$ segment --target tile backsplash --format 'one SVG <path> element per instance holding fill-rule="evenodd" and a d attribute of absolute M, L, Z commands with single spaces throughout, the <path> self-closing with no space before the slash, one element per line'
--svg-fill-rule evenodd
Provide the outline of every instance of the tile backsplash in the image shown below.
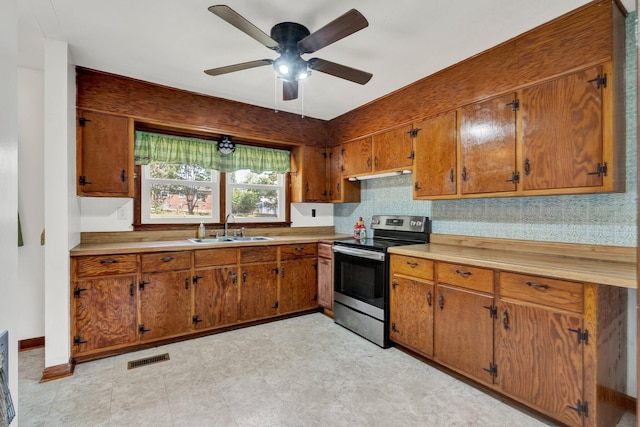
<path fill-rule="evenodd" d="M 635 13 L 630 13 L 626 20 L 627 29 L 626 94 L 626 193 L 526 197 L 425 201 L 412 200 L 411 176 L 407 175 L 369 180 L 361 182 L 361 203 L 335 204 L 334 221 L 336 232 L 350 233 L 356 219 L 362 215 L 368 227 L 372 214 L 426 215 L 432 219 L 432 229 L 433 233 L 545 241 L 637 247 L 637 157 L 636 36 Z"/>

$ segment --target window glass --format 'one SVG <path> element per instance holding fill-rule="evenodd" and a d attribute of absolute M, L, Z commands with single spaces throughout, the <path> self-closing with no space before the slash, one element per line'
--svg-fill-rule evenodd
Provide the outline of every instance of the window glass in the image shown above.
<path fill-rule="evenodd" d="M 284 221 L 284 175 L 271 172 L 254 173 L 248 170 L 240 170 L 227 174 L 226 195 L 226 212 L 233 214 L 236 222 L 253 222 Z"/>
<path fill-rule="evenodd" d="M 219 173 L 196 165 L 177 165 L 158 162 L 153 162 L 142 167 L 141 219 L 143 223 L 186 223 L 219 222 Z"/>

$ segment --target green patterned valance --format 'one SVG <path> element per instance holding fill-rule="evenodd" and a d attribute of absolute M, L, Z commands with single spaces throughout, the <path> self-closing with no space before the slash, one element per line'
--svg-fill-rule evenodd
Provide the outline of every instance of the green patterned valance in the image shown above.
<path fill-rule="evenodd" d="M 290 172 L 290 151 L 237 144 L 234 152 L 226 156 L 221 155 L 218 151 L 215 141 L 196 138 L 184 137 L 136 131 L 135 146 L 135 163 L 140 166 L 154 162 L 161 162 L 173 164 L 193 164 L 223 172 L 232 172 L 243 169 L 249 169 L 255 173 L 270 171 L 278 173 Z"/>

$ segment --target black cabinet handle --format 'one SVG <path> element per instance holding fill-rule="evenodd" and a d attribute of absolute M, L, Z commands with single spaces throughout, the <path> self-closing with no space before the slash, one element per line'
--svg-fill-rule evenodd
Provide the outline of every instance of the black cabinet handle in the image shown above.
<path fill-rule="evenodd" d="M 121 182 L 126 182 L 126 171 L 123 169 L 120 176 Z"/>
<path fill-rule="evenodd" d="M 428 305 L 430 308 L 432 305 L 432 292 L 430 291 L 429 290 L 426 297 Z"/>
<path fill-rule="evenodd" d="M 550 289 L 550 286 L 546 284 L 539 284 L 532 282 L 528 281 L 530 282 L 525 282 L 525 283 L 527 286 L 539 289 Z"/>
<path fill-rule="evenodd" d="M 439 306 L 442 311 L 444 307 L 444 297 L 442 293 L 439 295 L 438 302 Z"/>
<path fill-rule="evenodd" d="M 232 283 L 235 284 L 237 283 L 237 274 L 236 272 L 232 272 L 231 275 L 232 279 Z"/>
<path fill-rule="evenodd" d="M 134 283 L 131 283 L 130 286 L 130 296 L 134 296 Z"/>
<path fill-rule="evenodd" d="M 282 270 L 281 273 L 281 277 L 284 278 L 285 276 L 285 267 L 282 267 L 281 270 Z"/>
<path fill-rule="evenodd" d="M 503 313 L 502 324 L 503 322 L 503 327 L 505 330 L 509 330 L 510 329 L 509 322 L 509 315 L 507 311 L 505 310 Z"/>
<path fill-rule="evenodd" d="M 171 256 L 169 257 L 163 257 L 159 259 L 164 262 L 168 262 L 176 259 L 174 258 L 176 257 Z"/>
<path fill-rule="evenodd" d="M 243 278 L 243 282 L 246 282 L 247 278 L 247 273 L 245 270 L 242 274 Z"/>
<path fill-rule="evenodd" d="M 451 168 L 449 174 L 449 179 L 451 183 L 454 183 L 454 170 L 455 169 Z"/>
<path fill-rule="evenodd" d="M 118 263 L 118 261 L 114 259 L 110 259 L 106 260 L 102 260 L 101 259 L 100 264 L 105 265 L 109 265 L 113 264 Z"/>
<path fill-rule="evenodd" d="M 419 265 L 419 263 L 417 262 L 406 261 L 406 264 L 412 267 L 415 267 Z"/>
<path fill-rule="evenodd" d="M 279 303 L 280 302 L 276 301 L 274 306 L 272 306 L 272 309 L 278 309 L 279 305 Z"/>
<path fill-rule="evenodd" d="M 190 279 L 191 278 L 187 277 L 185 279 L 185 289 L 188 290 L 189 288 Z"/>
<path fill-rule="evenodd" d="M 459 274 L 460 276 L 467 277 L 471 276 L 473 274 L 470 272 L 461 270 L 457 269 L 456 271 L 455 269 L 455 273 Z"/>

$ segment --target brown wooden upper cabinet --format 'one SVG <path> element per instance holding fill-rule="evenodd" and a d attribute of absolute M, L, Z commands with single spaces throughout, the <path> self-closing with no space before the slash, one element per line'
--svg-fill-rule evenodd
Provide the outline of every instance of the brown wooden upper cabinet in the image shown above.
<path fill-rule="evenodd" d="M 129 197 L 134 197 L 133 162 L 133 123 L 128 117 L 78 110 L 77 118 L 77 195 L 84 196 Z"/>
<path fill-rule="evenodd" d="M 326 149 L 322 147 L 302 146 L 294 148 L 292 154 L 291 202 L 323 202 L 327 201 L 326 176 Z"/>
<path fill-rule="evenodd" d="M 327 156 L 326 172 L 328 188 L 328 201 L 335 203 L 352 202 L 360 202 L 360 181 L 349 181 L 343 177 L 342 168 L 343 159 L 341 146 L 326 148 Z"/>
<path fill-rule="evenodd" d="M 515 93 L 511 93 L 485 101 L 464 106 L 460 110 L 460 124 L 459 131 L 461 160 L 460 181 L 460 190 L 462 194 L 492 193 L 516 190 L 517 178 L 518 173 L 516 169 L 516 113 L 518 106 L 518 101 Z"/>
<path fill-rule="evenodd" d="M 456 110 L 444 114 L 424 119 L 418 127 L 420 129 L 414 139 L 415 160 L 413 178 L 413 198 L 429 198 L 435 196 L 450 196 L 456 194 L 456 170 L 457 166 L 456 159 Z"/>
<path fill-rule="evenodd" d="M 412 168 L 414 155 L 412 138 L 413 132 L 413 124 L 407 124 L 387 131 L 375 134 L 371 137 L 364 138 L 342 144 L 343 168 L 342 173 L 344 177 L 349 177 L 403 170 Z"/>
<path fill-rule="evenodd" d="M 522 178 L 523 190 L 540 190 L 545 191 L 557 189 L 586 188 L 590 187 L 596 190 L 603 186 L 604 178 L 611 173 L 612 164 L 604 158 L 603 131 L 603 93 L 610 90 L 607 83 L 608 74 L 603 71 L 603 67 L 594 67 L 547 82 L 523 89 L 521 98 L 522 136 Z"/>
<path fill-rule="evenodd" d="M 350 182 L 343 178 L 341 170 L 342 162 L 340 146 L 327 148 L 321 147 L 302 146 L 292 149 L 291 202 L 360 202 L 360 184 L 356 182 Z"/>

